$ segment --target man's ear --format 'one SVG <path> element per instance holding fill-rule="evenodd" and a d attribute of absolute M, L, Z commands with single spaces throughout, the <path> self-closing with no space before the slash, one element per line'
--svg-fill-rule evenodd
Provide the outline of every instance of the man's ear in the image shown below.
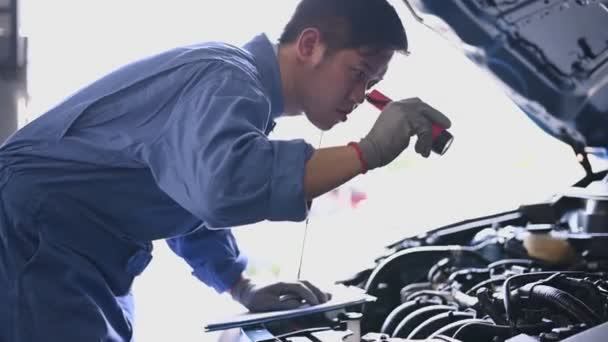
<path fill-rule="evenodd" d="M 300 34 L 296 42 L 296 55 L 299 62 L 315 67 L 321 62 L 325 53 L 326 47 L 322 40 L 321 33 L 317 28 L 305 28 Z"/>

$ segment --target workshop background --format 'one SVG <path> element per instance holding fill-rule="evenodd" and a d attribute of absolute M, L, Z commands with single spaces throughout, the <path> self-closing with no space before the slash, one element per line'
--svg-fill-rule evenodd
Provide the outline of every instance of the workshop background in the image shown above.
<path fill-rule="evenodd" d="M 323 284 L 345 278 L 370 265 L 388 243 L 406 236 L 460 220 L 515 208 L 521 204 L 545 199 L 550 194 L 582 177 L 582 169 L 570 159 L 574 157 L 567 146 L 543 133 L 507 98 L 502 90 L 447 42 L 413 19 L 403 2 L 394 0 L 393 4 L 402 17 L 409 38 L 411 55 L 396 55 L 386 78 L 377 88 L 394 98 L 419 97 L 449 116 L 453 122 L 454 145 L 446 155 L 425 159 L 408 150 L 388 167 L 359 177 L 315 201 L 311 211 L 302 267 L 302 277 Z M 0 0 L 0 141 L 76 90 L 108 72 L 135 59 L 180 45 L 209 40 L 220 40 L 240 45 L 262 31 L 275 40 L 297 4 L 296 0 L 266 1 L 226 0 L 222 1 L 180 0 L 165 1 L 73 0 Z M 220 296 L 191 276 L 189 267 L 169 250 L 163 241 L 156 241 L 153 262 L 135 282 L 136 341 L 214 341 L 219 333 L 204 334 L 203 326 L 215 318 L 244 310 L 226 295 Z M 257 277 L 294 279 L 297 273 L 306 223 L 263 223 L 235 229 L 241 248 L 250 258 L 249 275 Z M 315 146 L 332 146 L 359 139 L 370 129 L 378 113 L 371 105 L 362 104 L 348 121 L 323 135 L 303 118 L 280 119 L 271 138 L 304 138 Z"/>

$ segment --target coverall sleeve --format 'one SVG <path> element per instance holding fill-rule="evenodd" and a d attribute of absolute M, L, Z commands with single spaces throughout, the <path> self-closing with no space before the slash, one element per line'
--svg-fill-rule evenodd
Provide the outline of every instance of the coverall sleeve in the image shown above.
<path fill-rule="evenodd" d="M 184 259 L 191 266 L 193 270 L 192 274 L 205 284 L 213 288 L 219 293 L 226 291 L 237 281 L 247 265 L 247 260 L 246 256 L 241 254 L 235 239 L 230 229 L 212 230 L 202 228 L 190 234 L 166 240 L 168 245 L 176 254 Z"/>
<path fill-rule="evenodd" d="M 260 81 L 235 67 L 217 71 L 211 75 L 202 73 L 190 80 L 173 107 L 170 120 L 161 134 L 145 151 L 144 156 L 160 188 L 183 207 L 204 221 L 209 229 L 246 225 L 264 220 L 277 221 L 303 221 L 308 213 L 304 187 L 305 165 L 312 155 L 314 148 L 303 140 L 269 140 L 264 131 L 271 120 L 270 101 L 264 92 Z"/>

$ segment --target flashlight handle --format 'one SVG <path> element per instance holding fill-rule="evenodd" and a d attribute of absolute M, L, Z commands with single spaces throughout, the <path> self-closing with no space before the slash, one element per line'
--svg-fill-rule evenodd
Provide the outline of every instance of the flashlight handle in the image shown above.
<path fill-rule="evenodd" d="M 374 89 L 370 93 L 366 94 L 366 100 L 380 110 L 383 110 L 386 105 L 392 101 L 391 99 L 379 91 Z M 432 137 L 434 141 L 437 137 L 446 129 L 435 123 L 432 123 Z"/>

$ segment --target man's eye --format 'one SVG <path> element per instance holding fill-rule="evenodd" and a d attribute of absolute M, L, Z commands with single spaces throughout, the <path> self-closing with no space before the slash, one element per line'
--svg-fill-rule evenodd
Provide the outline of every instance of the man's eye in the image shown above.
<path fill-rule="evenodd" d="M 370 89 L 374 86 L 380 81 L 377 80 L 370 80 L 367 84 L 366 89 Z"/>
<path fill-rule="evenodd" d="M 354 75 L 357 80 L 362 80 L 366 78 L 366 75 L 364 71 L 357 69 L 353 69 L 353 71 Z"/>

